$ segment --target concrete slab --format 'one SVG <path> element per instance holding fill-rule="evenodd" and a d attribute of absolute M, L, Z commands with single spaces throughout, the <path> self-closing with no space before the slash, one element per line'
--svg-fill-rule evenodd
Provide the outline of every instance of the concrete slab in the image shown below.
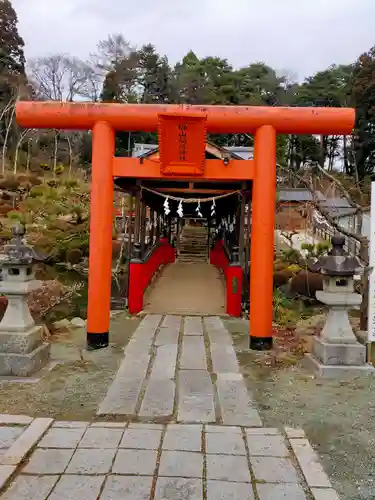
<path fill-rule="evenodd" d="M 144 450 L 124 449 L 120 449 L 117 454 L 112 469 L 113 474 L 132 475 L 136 475 L 153 476 L 155 472 L 156 466 L 157 452 L 154 450 Z"/>
<path fill-rule="evenodd" d="M 207 481 L 207 500 L 254 500 L 254 497 L 252 485 L 249 483 L 237 483 L 221 481 Z"/>
<path fill-rule="evenodd" d="M 256 489 L 260 500 L 308 500 L 302 488 L 297 484 L 257 484 Z"/>
<path fill-rule="evenodd" d="M 172 380 L 168 379 L 155 378 L 151 375 L 144 397 L 141 408 L 139 412 L 139 417 L 144 418 L 172 417 L 174 409 L 175 391 L 175 384 Z"/>
<path fill-rule="evenodd" d="M 55 487 L 52 493 L 48 498 L 48 500 L 71 500 L 79 491 L 79 496 L 80 500 L 91 500 L 98 497 L 103 483 L 105 479 L 105 476 L 91 476 L 63 475 Z"/>
<path fill-rule="evenodd" d="M 160 459 L 159 476 L 174 477 L 197 478 L 203 478 L 203 455 L 199 453 L 179 451 L 163 451 Z"/>
<path fill-rule="evenodd" d="M 194 336 L 186 337 L 184 336 L 182 344 L 182 350 L 180 360 L 180 370 L 207 370 L 207 366 L 205 346 L 203 336 Z"/>
<path fill-rule="evenodd" d="M 256 426 L 260 427 L 262 424 L 259 414 L 254 407 L 250 398 L 242 375 L 238 373 L 221 373 L 217 375 L 216 384 L 223 422 L 224 424 L 229 425 Z"/>
<path fill-rule="evenodd" d="M 17 477 L 10 487 L 1 497 L 4 500 L 45 500 L 60 477 L 56 476 L 34 476 L 22 475 Z"/>
<path fill-rule="evenodd" d="M 110 472 L 114 458 L 116 454 L 116 449 L 97 449 L 79 449 L 75 451 L 73 456 L 66 471 L 67 474 L 98 475 L 106 474 Z"/>
<path fill-rule="evenodd" d="M 207 455 L 206 462 L 207 480 L 216 480 L 232 482 L 241 482 L 250 483 L 251 479 L 249 467 L 248 466 L 247 457 L 243 456 L 215 455 Z"/>
<path fill-rule="evenodd" d="M 152 477 L 138 476 L 140 477 L 133 477 L 113 476 L 109 475 L 107 479 L 101 497 L 100 495 L 100 500 L 123 500 L 127 499 L 136 500 L 149 500 L 152 486 Z"/>
<path fill-rule="evenodd" d="M 216 418 L 215 414 L 213 386 L 210 378 L 208 372 L 197 370 L 181 370 L 179 374 L 179 391 L 178 414 L 178 421 L 183 422 L 215 422 Z"/>
<path fill-rule="evenodd" d="M 202 500 L 203 485 L 202 480 L 198 479 L 174 478 L 167 478 L 161 477 L 157 480 L 154 500 Z"/>

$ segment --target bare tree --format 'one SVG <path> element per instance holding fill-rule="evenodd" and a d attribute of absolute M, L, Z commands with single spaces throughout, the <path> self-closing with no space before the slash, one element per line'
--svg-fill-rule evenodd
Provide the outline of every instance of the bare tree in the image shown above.
<path fill-rule="evenodd" d="M 30 80 L 33 81 L 37 97 L 43 100 L 67 101 L 71 102 L 78 98 L 84 98 L 97 101 L 100 83 L 96 73 L 94 67 L 81 59 L 63 54 L 49 56 L 32 60 L 29 66 Z"/>
<path fill-rule="evenodd" d="M 127 57 L 135 50 L 124 37 L 122 34 L 117 33 L 109 36 L 106 40 L 100 41 L 97 46 L 97 52 L 91 55 L 94 64 L 101 75 L 103 77 L 110 71 L 116 68 L 121 63 L 123 59 Z"/>

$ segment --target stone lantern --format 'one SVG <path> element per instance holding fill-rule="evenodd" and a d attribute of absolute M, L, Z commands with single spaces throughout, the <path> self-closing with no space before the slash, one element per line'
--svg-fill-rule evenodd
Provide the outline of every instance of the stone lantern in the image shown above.
<path fill-rule="evenodd" d="M 354 275 L 364 275 L 365 270 L 358 258 L 349 256 L 344 250 L 345 238 L 340 235 L 332 237 L 332 248 L 328 255 L 322 257 L 310 267 L 313 272 L 320 272 L 323 276 L 323 290 L 315 292 L 318 300 L 330 308 L 323 328 L 319 336 L 314 337 L 313 342 L 312 354 L 307 354 L 307 360 L 314 370 L 323 376 L 338 376 L 349 374 L 356 375 L 373 369 L 371 365 L 366 363 L 366 347 L 359 343 L 353 332 L 348 315 L 349 310 L 361 304 L 362 298 L 355 290 Z"/>
<path fill-rule="evenodd" d="M 10 243 L 6 245 L 3 252 L 0 256 L 0 264 L 2 271 L 2 280 L 0 284 L 0 292 L 8 297 L 8 305 L 0 325 L 0 375 L 9 375 L 25 377 L 30 375 L 41 368 L 49 360 L 50 345 L 43 342 L 43 326 L 37 326 L 31 316 L 27 301 L 29 293 L 40 287 L 40 282 L 35 280 L 35 263 L 42 260 L 36 253 L 33 248 L 24 243 L 25 228 L 21 224 L 17 224 L 13 230 L 14 237 Z"/>

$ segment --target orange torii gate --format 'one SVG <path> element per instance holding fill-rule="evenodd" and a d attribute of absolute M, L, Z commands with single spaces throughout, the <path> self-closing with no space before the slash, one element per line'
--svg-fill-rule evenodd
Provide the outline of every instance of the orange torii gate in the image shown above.
<path fill-rule="evenodd" d="M 214 181 L 253 180 L 251 249 L 250 308 L 250 347 L 254 349 L 269 349 L 272 345 L 273 266 L 274 254 L 274 232 L 276 189 L 276 134 L 350 134 L 354 126 L 355 110 L 343 108 L 285 108 L 233 106 L 134 105 L 116 104 L 29 102 L 18 102 L 16 111 L 17 121 L 22 127 L 29 128 L 77 129 L 92 130 L 93 144 L 91 202 L 88 315 L 87 344 L 92 349 L 107 347 L 109 340 L 112 229 L 114 177 L 146 179 L 195 180 Z M 226 160 L 205 160 L 204 152 L 207 133 L 244 133 L 255 134 L 254 161 Z M 116 131 L 159 131 L 160 161 L 114 157 Z"/>

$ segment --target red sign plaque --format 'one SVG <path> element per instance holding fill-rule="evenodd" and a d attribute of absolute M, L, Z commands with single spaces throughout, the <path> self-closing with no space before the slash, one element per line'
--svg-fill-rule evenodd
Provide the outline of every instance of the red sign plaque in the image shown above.
<path fill-rule="evenodd" d="M 185 114 L 181 115 L 164 113 L 158 115 L 158 124 L 161 173 L 166 176 L 178 175 L 181 176 L 200 176 L 204 175 L 206 141 L 206 117 L 202 114 Z"/>

